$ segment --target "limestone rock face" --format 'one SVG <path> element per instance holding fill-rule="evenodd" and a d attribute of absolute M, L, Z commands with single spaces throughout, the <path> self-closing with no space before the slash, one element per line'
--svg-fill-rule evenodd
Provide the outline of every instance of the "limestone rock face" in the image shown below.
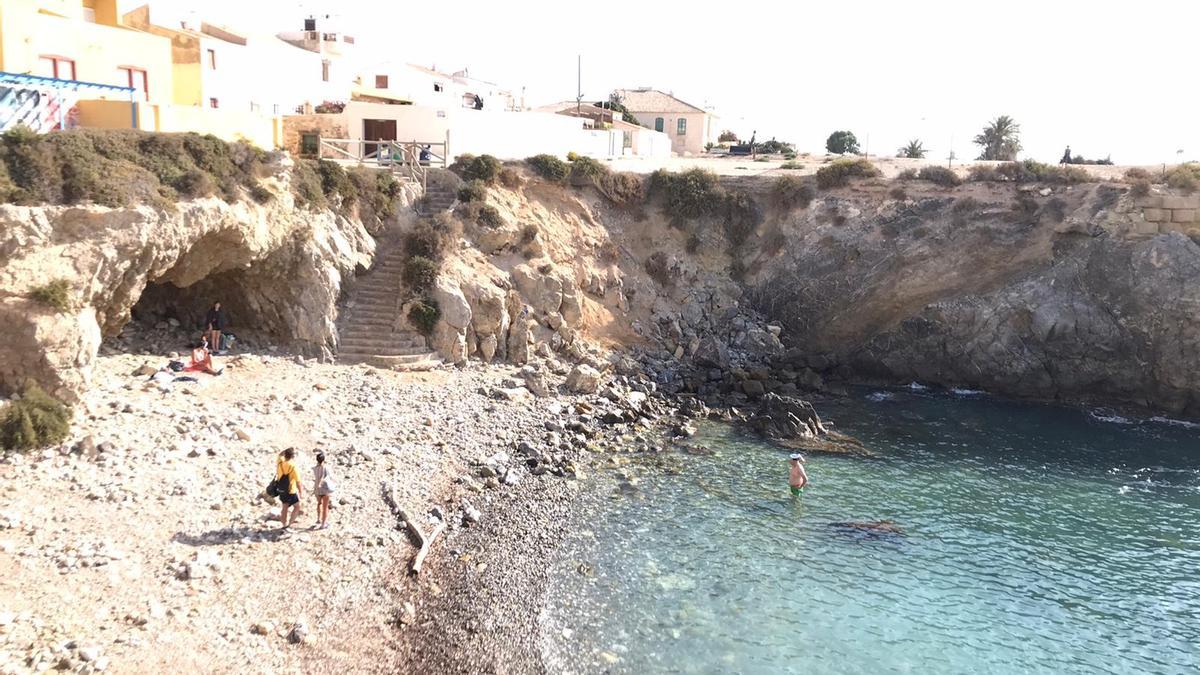
<path fill-rule="evenodd" d="M 89 383 L 90 367 L 103 336 L 116 334 L 129 319 L 136 302 L 143 313 L 176 316 L 186 325 L 199 327 L 211 302 L 222 301 L 234 333 L 259 335 L 264 340 L 317 354 L 335 342 L 336 304 L 344 279 L 358 268 L 370 266 L 376 243 L 362 225 L 328 211 L 312 212 L 296 208 L 290 194 L 283 190 L 269 205 L 241 202 L 231 204 L 212 198 L 178 203 L 173 211 L 157 211 L 147 206 L 117 209 L 94 206 L 0 206 L 0 390 L 14 390 L 31 376 L 56 395 L 71 401 Z M 28 297 L 33 289 L 61 278 L 70 288 L 70 310 L 61 313 Z"/>

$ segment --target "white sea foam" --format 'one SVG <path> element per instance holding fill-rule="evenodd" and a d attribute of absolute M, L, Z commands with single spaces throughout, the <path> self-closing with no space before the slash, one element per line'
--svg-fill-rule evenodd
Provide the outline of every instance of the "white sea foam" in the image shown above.
<path fill-rule="evenodd" d="M 1124 425 L 1128 425 L 1137 424 L 1134 420 L 1118 415 L 1110 411 L 1102 410 L 1091 410 L 1088 414 L 1093 419 L 1100 422 Z"/>
<path fill-rule="evenodd" d="M 1148 419 L 1150 422 L 1192 429 L 1200 428 L 1200 423 L 1174 419 L 1160 416 L 1155 416 Z"/>
<path fill-rule="evenodd" d="M 914 381 L 908 385 L 911 390 L 916 391 L 925 391 L 929 389 L 929 387 L 918 382 Z"/>
<path fill-rule="evenodd" d="M 978 390 L 963 388 L 952 388 L 951 392 L 959 396 L 978 396 L 986 394 L 986 392 L 982 390 Z"/>
<path fill-rule="evenodd" d="M 874 392 L 866 396 L 867 400 L 878 402 L 894 399 L 894 393 L 880 391 L 878 392 Z"/>

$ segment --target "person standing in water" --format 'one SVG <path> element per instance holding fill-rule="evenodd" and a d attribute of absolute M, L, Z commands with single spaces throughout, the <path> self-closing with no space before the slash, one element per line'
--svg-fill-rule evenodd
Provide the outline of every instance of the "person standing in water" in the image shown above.
<path fill-rule="evenodd" d="M 789 490 L 794 497 L 799 497 L 803 489 L 808 483 L 808 478 L 805 470 L 803 466 L 804 459 L 803 455 L 799 453 L 790 455 L 789 462 Z"/>

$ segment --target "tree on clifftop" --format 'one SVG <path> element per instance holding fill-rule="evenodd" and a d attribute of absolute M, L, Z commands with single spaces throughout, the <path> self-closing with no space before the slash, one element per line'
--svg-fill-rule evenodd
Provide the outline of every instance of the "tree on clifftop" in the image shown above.
<path fill-rule="evenodd" d="M 905 146 L 901 147 L 898 151 L 898 157 L 913 159 L 921 159 L 925 157 L 926 152 L 921 141 L 917 139 L 913 139 Z"/>
<path fill-rule="evenodd" d="M 610 96 L 607 102 L 596 102 L 594 106 L 608 109 L 620 113 L 623 121 L 632 124 L 640 124 L 637 119 L 623 104 L 618 94 L 614 91 Z"/>
<path fill-rule="evenodd" d="M 827 151 L 834 154 L 860 154 L 860 149 L 855 135 L 849 131 L 834 131 L 828 138 L 826 144 Z"/>
<path fill-rule="evenodd" d="M 1006 115 L 1001 115 L 985 127 L 982 133 L 975 137 L 974 143 L 982 148 L 979 160 L 1008 161 L 1014 161 L 1022 148 L 1019 139 L 1020 126 L 1012 118 Z"/>

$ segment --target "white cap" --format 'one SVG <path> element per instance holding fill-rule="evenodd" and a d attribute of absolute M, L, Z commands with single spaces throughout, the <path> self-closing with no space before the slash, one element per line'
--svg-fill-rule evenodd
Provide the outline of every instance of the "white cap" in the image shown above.
<path fill-rule="evenodd" d="M 801 462 L 804 458 L 802 454 L 798 453 L 795 453 L 790 455 L 790 459 L 793 460 L 801 460 Z"/>

